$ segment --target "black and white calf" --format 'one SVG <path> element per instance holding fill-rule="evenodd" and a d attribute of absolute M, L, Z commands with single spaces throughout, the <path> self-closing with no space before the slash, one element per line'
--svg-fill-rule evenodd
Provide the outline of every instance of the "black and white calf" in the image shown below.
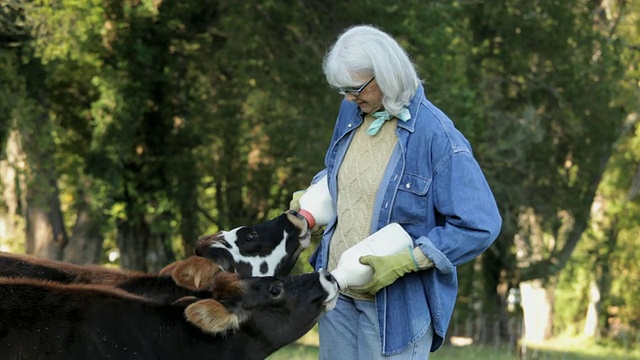
<path fill-rule="evenodd" d="M 307 332 L 323 314 L 335 306 L 338 291 L 336 282 L 328 272 L 317 272 L 287 277 L 263 277 L 241 278 L 236 274 L 221 271 L 213 280 L 210 290 L 212 295 L 207 298 L 186 297 L 170 304 L 139 296 L 109 286 L 92 284 L 64 284 L 33 279 L 0 279 L 0 352 L 3 360 L 147 359 L 234 360 L 263 359 L 280 348 L 294 341 Z"/>
<path fill-rule="evenodd" d="M 289 274 L 296 262 L 301 252 L 310 245 L 311 232 L 308 228 L 306 220 L 294 210 L 289 210 L 278 217 L 258 225 L 252 226 L 242 226 L 229 231 L 222 231 L 216 234 L 200 238 L 196 246 L 196 254 L 210 259 L 219 265 L 226 271 L 238 273 L 242 276 L 253 276 L 284 275 Z"/>

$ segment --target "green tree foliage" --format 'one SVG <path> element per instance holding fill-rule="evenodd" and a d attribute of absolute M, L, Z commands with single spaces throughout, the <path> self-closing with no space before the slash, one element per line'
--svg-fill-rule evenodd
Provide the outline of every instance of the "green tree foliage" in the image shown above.
<path fill-rule="evenodd" d="M 619 84 L 622 90 L 612 101 L 625 107 L 627 114 L 619 139 L 613 144 L 614 154 L 607 166 L 593 206 L 590 227 L 579 245 L 566 273 L 561 277 L 561 287 L 567 298 L 561 300 L 560 305 L 564 310 L 560 315 L 561 325 L 580 331 L 584 326 L 586 334 L 623 340 L 637 335 L 638 323 L 638 264 L 640 254 L 636 250 L 638 227 L 638 190 L 640 186 L 638 134 L 640 99 L 640 72 L 637 65 L 640 61 L 640 20 L 640 1 L 606 3 L 597 14 L 597 26 L 617 48 L 618 53 L 625 66 L 625 76 Z M 587 303 L 598 318 L 597 328 L 592 329 L 583 321 Z M 595 286 L 589 291 L 584 291 L 588 286 Z"/>
<path fill-rule="evenodd" d="M 325 51 L 346 26 L 370 22 L 393 34 L 406 47 L 417 66 L 430 100 L 445 111 L 468 137 L 496 195 L 504 221 L 502 234 L 494 246 L 473 264 L 461 267 L 461 299 L 472 299 L 474 309 L 506 316 L 502 305 L 508 287 L 529 279 L 554 279 L 564 267 L 589 225 L 590 209 L 610 155 L 617 152 L 608 169 L 622 168 L 623 160 L 633 163 L 631 140 L 615 148 L 638 87 L 637 26 L 631 18 L 607 17 L 604 5 L 584 0 L 432 1 L 283 2 L 250 0 L 158 1 L 149 0 L 31 1 L 12 0 L 0 3 L 0 140 L 14 128 L 26 144 L 31 169 L 40 169 L 45 176 L 35 176 L 48 185 L 41 192 L 50 205 L 58 198 L 63 224 L 50 229 L 69 236 L 61 245 L 65 258 L 80 262 L 96 262 L 102 250 L 120 250 L 120 266 L 153 271 L 172 259 L 190 253 L 198 235 L 268 219 L 286 209 L 292 192 L 305 187 L 321 167 L 341 98 L 327 87 L 320 65 Z M 630 215 L 617 221 L 618 244 L 623 243 L 636 222 Z M 627 15 L 640 13 L 636 0 L 624 8 Z M 628 189 L 629 176 L 607 187 Z M 619 284 L 612 282 L 611 291 L 617 297 Z M 618 256 L 616 246 L 608 257 Z M 619 258 L 616 267 L 628 263 Z"/>
<path fill-rule="evenodd" d="M 528 254 L 522 260 L 528 266 L 521 273 L 521 279 L 544 277 L 555 274 L 562 268 L 586 225 L 589 209 L 605 162 L 611 152 L 610 145 L 617 137 L 625 114 L 620 107 L 610 106 L 620 74 L 617 57 L 606 40 L 590 30 L 593 25 L 589 15 L 592 11 L 587 2 L 539 1 L 531 2 L 509 1 L 500 6 L 477 5 L 470 20 L 477 46 L 477 63 L 483 66 L 473 67 L 483 90 L 487 128 L 493 128 L 492 137 L 498 136 L 502 145 L 481 153 L 494 161 L 490 166 L 496 181 L 500 203 L 507 205 L 505 230 L 512 234 L 517 228 L 523 242 L 520 250 Z M 519 218 L 528 213 L 531 224 L 523 224 Z M 536 228 L 546 235 L 536 239 Z"/>

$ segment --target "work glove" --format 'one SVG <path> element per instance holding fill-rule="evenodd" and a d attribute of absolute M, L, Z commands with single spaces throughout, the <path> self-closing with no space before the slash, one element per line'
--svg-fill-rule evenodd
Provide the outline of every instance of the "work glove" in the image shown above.
<path fill-rule="evenodd" d="M 290 201 L 289 208 L 294 210 L 296 211 L 300 211 L 300 205 L 299 200 L 306 191 L 306 189 L 302 190 L 295 191 L 292 195 L 292 200 Z"/>
<path fill-rule="evenodd" d="M 407 273 L 417 271 L 419 268 L 418 264 L 414 257 L 413 251 L 411 247 L 407 247 L 406 249 L 398 253 L 386 256 L 366 255 L 359 258 L 359 262 L 365 265 L 369 265 L 374 271 L 372 279 L 367 283 L 360 287 L 352 287 L 355 290 L 373 295 L 383 288 L 391 284 L 399 278 Z"/>
<path fill-rule="evenodd" d="M 327 225 L 329 221 L 335 217 L 335 212 L 328 186 L 326 175 L 316 182 L 304 190 L 294 192 L 290 204 L 290 208 L 295 210 L 306 219 L 309 227 L 314 231 L 320 227 Z"/>
<path fill-rule="evenodd" d="M 289 205 L 289 208 L 298 212 L 300 212 L 301 209 L 299 201 L 302 196 L 307 192 L 307 189 L 303 189 L 305 190 L 300 190 L 296 191 L 292 194 L 292 198 Z M 320 233 L 322 230 L 322 226 L 317 224 L 315 224 L 310 230 L 312 234 L 312 235 L 316 235 Z M 305 217 L 306 222 L 307 220 L 307 224 L 309 227 L 309 220 Z"/>

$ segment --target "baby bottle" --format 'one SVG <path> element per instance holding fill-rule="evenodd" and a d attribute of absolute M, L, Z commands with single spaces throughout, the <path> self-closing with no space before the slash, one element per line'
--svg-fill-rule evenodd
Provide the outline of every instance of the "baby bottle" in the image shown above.
<path fill-rule="evenodd" d="M 371 267 L 360 263 L 359 258 L 365 255 L 371 255 L 384 256 L 394 254 L 408 248 L 413 249 L 413 241 L 409 234 L 397 223 L 390 223 L 344 252 L 338 261 L 337 267 L 331 273 L 338 283 L 340 289 L 345 289 L 349 287 L 355 287 L 364 285 L 372 279 L 374 271 Z"/>
<path fill-rule="evenodd" d="M 309 186 L 304 194 L 300 197 L 299 201 L 300 209 L 299 214 L 306 218 L 310 230 L 316 225 L 327 225 L 330 220 L 335 216 L 335 211 L 329 191 L 327 180 L 327 176 L 326 175 L 317 182 Z"/>

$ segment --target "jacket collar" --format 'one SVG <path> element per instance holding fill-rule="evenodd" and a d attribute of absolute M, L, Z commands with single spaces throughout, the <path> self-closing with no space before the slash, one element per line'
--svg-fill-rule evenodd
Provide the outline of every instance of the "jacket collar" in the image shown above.
<path fill-rule="evenodd" d="M 414 133 L 416 121 L 418 117 L 418 112 L 421 104 L 425 99 L 424 86 L 420 83 L 417 88 L 416 91 L 407 108 L 409 110 L 411 117 L 409 120 L 404 122 L 400 121 L 397 122 L 397 126 L 406 130 L 411 133 Z"/>

